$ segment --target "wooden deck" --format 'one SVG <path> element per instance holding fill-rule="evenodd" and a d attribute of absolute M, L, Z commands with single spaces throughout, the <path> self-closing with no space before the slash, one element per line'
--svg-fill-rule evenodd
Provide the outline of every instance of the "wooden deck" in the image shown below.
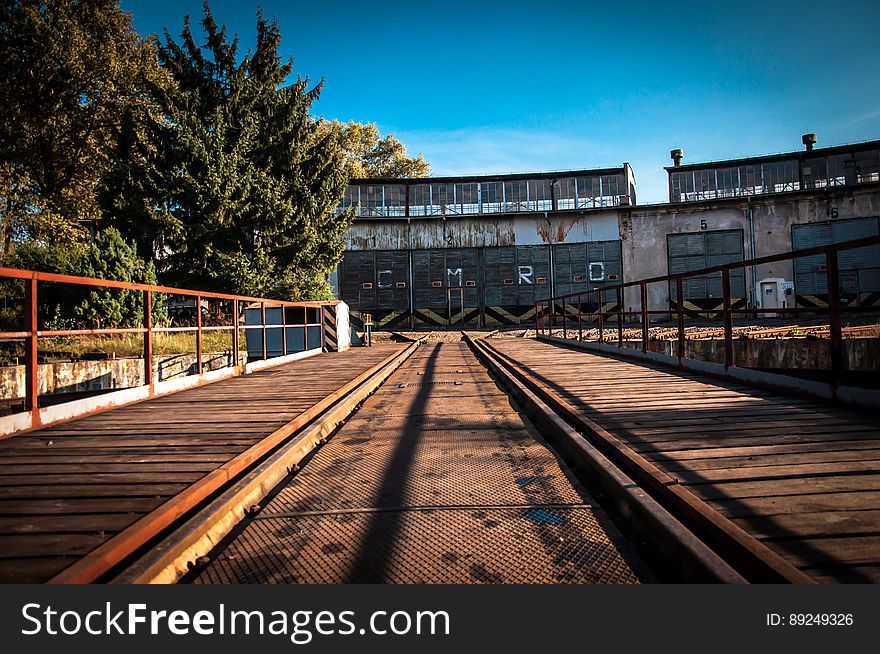
<path fill-rule="evenodd" d="M 529 370 L 535 377 L 591 419 L 624 441 L 631 449 L 669 474 L 700 498 L 815 579 L 822 582 L 880 582 L 880 420 L 877 416 L 752 388 L 659 366 L 582 352 L 532 340 L 496 338 L 491 344 Z"/>
<path fill-rule="evenodd" d="M 394 344 L 323 354 L 241 377 L 232 378 L 49 427 L 0 441 L 0 582 L 44 582 L 228 462 L 242 455 L 261 441 L 404 346 Z"/>

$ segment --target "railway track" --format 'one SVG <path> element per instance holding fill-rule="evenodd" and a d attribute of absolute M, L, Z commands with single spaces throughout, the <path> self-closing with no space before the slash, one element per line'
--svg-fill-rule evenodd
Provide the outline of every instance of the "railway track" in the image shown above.
<path fill-rule="evenodd" d="M 880 513 L 873 508 L 880 436 L 876 421 L 768 393 L 571 351 L 531 339 L 477 338 L 463 334 L 463 341 L 395 343 L 316 358 L 82 418 L 0 442 L 0 573 L 5 581 L 256 583 L 535 583 L 631 583 L 653 581 L 788 582 L 876 580 L 880 563 L 870 559 L 880 539 Z M 778 406 L 805 422 L 796 430 L 779 434 Z M 817 541 L 836 542 L 835 559 Z M 844 419 L 845 428 L 833 437 L 827 430 Z"/>
<path fill-rule="evenodd" d="M 139 555 L 174 535 L 182 524 L 279 448 L 307 450 L 322 437 L 331 421 L 347 414 L 415 348 L 414 344 L 384 346 L 323 355 L 122 407 L 0 440 L 0 581 L 75 583 L 106 581 Z"/>
<path fill-rule="evenodd" d="M 556 411 L 583 436 L 749 581 L 826 582 L 880 581 L 880 511 L 876 510 L 880 475 L 880 422 L 874 414 L 756 389 L 691 373 L 616 357 L 598 355 L 540 342 L 527 349 L 514 341 L 483 342 L 483 346 L 509 375 L 518 379 Z"/>

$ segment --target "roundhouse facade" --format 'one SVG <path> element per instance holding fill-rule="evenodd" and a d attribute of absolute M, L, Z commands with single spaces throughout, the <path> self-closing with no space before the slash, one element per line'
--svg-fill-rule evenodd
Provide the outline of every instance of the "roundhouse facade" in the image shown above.
<path fill-rule="evenodd" d="M 536 300 L 619 282 L 668 274 L 871 235 L 880 229 L 880 140 L 869 143 L 729 161 L 668 167 L 670 203 L 637 205 L 635 177 L 631 167 L 518 175 L 392 180 L 352 180 L 339 209 L 356 206 L 358 214 L 348 234 L 345 254 L 335 277 L 339 296 L 355 310 L 372 313 L 379 328 L 490 327 L 531 323 Z M 806 259 L 743 270 L 730 278 L 737 305 L 763 308 L 821 305 L 827 295 L 820 262 Z M 880 304 L 880 247 L 856 249 L 841 260 L 842 294 L 847 303 Z M 682 300 L 687 310 L 714 309 L 720 304 L 720 277 L 687 280 Z M 678 302 L 673 289 L 652 286 L 648 299 L 649 309 L 671 308 Z M 623 295 L 628 311 L 641 308 L 637 291 Z M 611 310 L 617 301 L 610 293 L 602 302 Z"/>

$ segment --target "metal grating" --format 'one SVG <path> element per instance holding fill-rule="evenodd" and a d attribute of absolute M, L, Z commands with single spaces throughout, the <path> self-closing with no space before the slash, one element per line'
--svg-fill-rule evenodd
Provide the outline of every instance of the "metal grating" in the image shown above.
<path fill-rule="evenodd" d="M 533 507 L 512 509 L 407 510 L 254 520 L 225 551 L 194 579 L 199 583 L 636 583 L 639 579 L 619 553 L 589 508 L 566 509 Z"/>
<path fill-rule="evenodd" d="M 292 476 L 228 544 L 214 552 L 211 562 L 194 577 L 199 582 L 351 583 L 356 582 L 421 583 L 617 583 L 638 581 L 638 576 L 614 543 L 623 540 L 549 449 L 522 418 L 463 343 L 425 346 L 388 380 L 296 475 Z"/>

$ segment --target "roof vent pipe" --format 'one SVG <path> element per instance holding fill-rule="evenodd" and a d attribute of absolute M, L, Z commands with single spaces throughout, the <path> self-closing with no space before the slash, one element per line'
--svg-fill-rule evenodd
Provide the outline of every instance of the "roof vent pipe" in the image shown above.
<path fill-rule="evenodd" d="M 670 151 L 670 155 L 674 162 L 674 166 L 678 168 L 681 164 L 681 161 L 683 157 L 684 153 L 682 149 L 674 149 Z"/>
<path fill-rule="evenodd" d="M 802 142 L 805 146 L 808 152 L 813 150 L 813 147 L 817 141 L 817 136 L 813 133 L 809 133 L 802 136 Z"/>

